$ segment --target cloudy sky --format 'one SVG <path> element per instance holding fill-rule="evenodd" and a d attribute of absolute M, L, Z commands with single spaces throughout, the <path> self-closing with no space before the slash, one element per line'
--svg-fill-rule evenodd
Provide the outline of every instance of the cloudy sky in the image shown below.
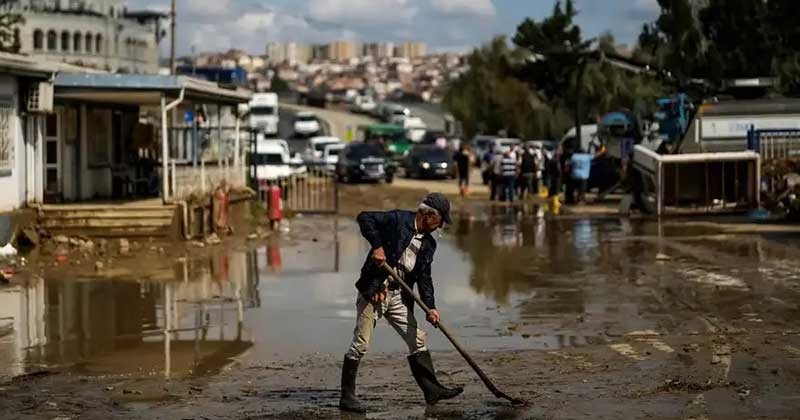
<path fill-rule="evenodd" d="M 324 42 L 339 39 L 390 41 L 419 40 L 426 42 L 432 51 L 465 50 L 487 41 L 495 34 L 513 34 L 515 27 L 526 17 L 543 18 L 551 13 L 555 0 L 178 0 L 178 36 L 179 54 L 190 53 L 192 44 L 196 45 L 197 51 L 216 51 L 236 47 L 255 53 L 262 53 L 267 42 L 276 41 Z M 620 42 L 634 43 L 643 22 L 655 19 L 658 13 L 657 0 L 575 0 L 580 13 L 578 21 L 588 36 L 592 36 L 610 29 Z M 169 0 L 127 0 L 130 9 L 168 10 Z"/>

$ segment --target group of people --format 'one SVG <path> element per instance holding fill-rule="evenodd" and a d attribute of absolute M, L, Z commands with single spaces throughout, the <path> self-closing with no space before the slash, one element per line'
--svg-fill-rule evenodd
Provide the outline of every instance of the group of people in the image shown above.
<path fill-rule="evenodd" d="M 481 157 L 483 182 L 490 186 L 490 200 L 513 202 L 518 198 L 523 201 L 529 196 L 538 196 L 545 186 L 548 198 L 558 197 L 563 189 L 567 204 L 572 204 L 585 201 L 592 161 L 596 157 L 579 149 L 569 154 L 564 153 L 561 147 L 554 151 L 546 151 L 539 142 L 520 146 L 513 145 L 504 151 L 498 147 L 491 149 Z M 458 179 L 461 196 L 467 195 L 470 181 L 470 169 L 475 158 L 468 145 L 462 144 L 453 158 L 458 170 Z"/>
<path fill-rule="evenodd" d="M 552 159 L 540 144 L 533 143 L 524 148 L 513 146 L 503 151 L 497 149 L 488 151 L 483 157 L 484 167 L 483 177 L 490 187 L 490 200 L 495 200 L 513 202 L 517 196 L 523 201 L 528 194 L 537 195 L 542 185 L 547 182 L 549 175 L 546 167 L 548 161 Z"/>
<path fill-rule="evenodd" d="M 490 200 L 513 202 L 517 197 L 523 201 L 529 195 L 538 195 L 543 186 L 547 188 L 547 196 L 551 199 L 560 195 L 563 185 L 567 204 L 572 204 L 585 201 L 592 161 L 596 157 L 579 149 L 566 155 L 560 147 L 551 153 L 543 149 L 542 144 L 532 143 L 521 147 L 513 145 L 506 150 L 494 149 L 487 152 L 483 157 L 483 180 L 490 185 Z"/>

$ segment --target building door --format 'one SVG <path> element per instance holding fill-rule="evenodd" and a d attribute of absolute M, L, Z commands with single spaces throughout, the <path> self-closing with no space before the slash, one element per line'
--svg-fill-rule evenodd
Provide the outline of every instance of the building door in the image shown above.
<path fill-rule="evenodd" d="M 45 121 L 44 152 L 44 182 L 45 202 L 61 201 L 62 196 L 60 163 L 61 161 L 60 134 L 59 113 L 51 113 L 46 116 Z"/>

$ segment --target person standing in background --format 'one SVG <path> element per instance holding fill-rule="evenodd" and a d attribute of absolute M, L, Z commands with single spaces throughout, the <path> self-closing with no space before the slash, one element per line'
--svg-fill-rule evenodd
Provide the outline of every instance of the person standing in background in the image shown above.
<path fill-rule="evenodd" d="M 457 166 L 457 171 L 459 190 L 461 196 L 464 197 L 468 195 L 469 191 L 469 181 L 470 167 L 472 160 L 472 155 L 467 144 L 462 143 L 459 149 L 454 156 L 454 161 Z"/>
<path fill-rule="evenodd" d="M 515 156 L 513 155 L 511 150 L 504 153 L 500 158 L 500 172 L 502 179 L 503 196 L 501 197 L 501 201 L 505 200 L 510 203 L 514 203 L 515 191 L 515 182 L 519 172 L 517 160 Z"/>
<path fill-rule="evenodd" d="M 539 189 L 535 187 L 534 183 L 536 179 L 536 162 L 535 153 L 533 147 L 529 146 L 522 154 L 520 161 L 520 184 L 519 188 L 520 200 L 525 200 L 527 193 L 535 194 Z"/>
<path fill-rule="evenodd" d="M 548 198 L 553 199 L 558 197 L 561 191 L 561 178 L 563 170 L 562 165 L 562 155 L 563 151 L 560 145 L 554 153 L 546 162 L 545 172 L 546 172 L 548 180 Z"/>
<path fill-rule="evenodd" d="M 591 168 L 591 164 L 593 156 L 591 154 L 583 152 L 583 150 L 579 150 L 573 154 L 570 160 L 571 166 L 571 172 L 572 192 L 567 194 L 567 202 L 571 204 L 585 202 L 585 195 L 587 191 Z M 575 194 L 577 188 L 577 198 Z"/>
<path fill-rule="evenodd" d="M 491 164 L 492 173 L 490 189 L 491 190 L 490 199 L 493 201 L 497 199 L 501 201 L 504 201 L 503 180 L 503 166 L 504 154 L 501 153 L 499 147 L 496 147 Z"/>

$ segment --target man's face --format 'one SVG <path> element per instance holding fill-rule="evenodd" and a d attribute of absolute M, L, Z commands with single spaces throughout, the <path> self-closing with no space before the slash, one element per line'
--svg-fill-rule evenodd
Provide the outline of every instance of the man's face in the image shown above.
<path fill-rule="evenodd" d="M 442 226 L 442 219 L 439 214 L 431 213 L 426 214 L 422 212 L 421 217 L 421 222 L 418 227 L 419 231 L 422 233 L 431 233 L 433 232 Z"/>

